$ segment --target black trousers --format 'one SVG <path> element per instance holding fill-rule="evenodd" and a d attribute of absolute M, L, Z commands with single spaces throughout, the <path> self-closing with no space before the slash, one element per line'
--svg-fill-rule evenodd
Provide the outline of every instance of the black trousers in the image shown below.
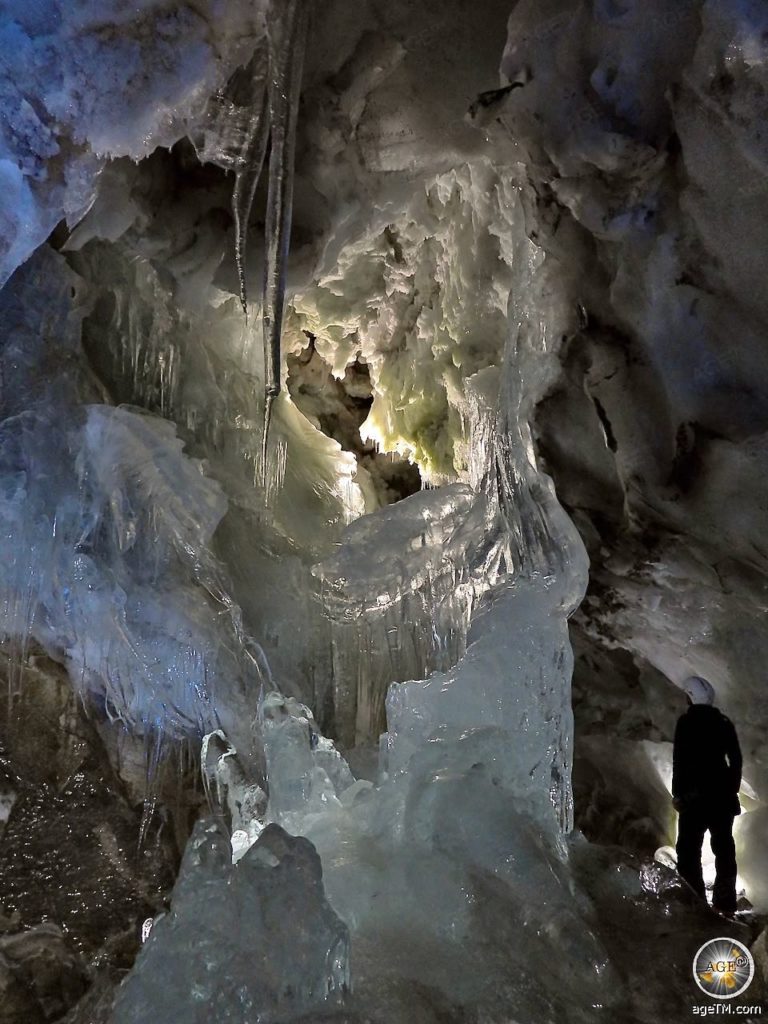
<path fill-rule="evenodd" d="M 722 912 L 732 914 L 736 908 L 736 880 L 737 870 L 734 841 L 732 834 L 734 814 L 717 807 L 715 800 L 708 805 L 696 802 L 683 806 L 679 814 L 678 835 L 676 846 L 678 873 L 700 896 L 705 897 L 705 888 L 702 873 L 701 855 L 704 835 L 709 830 L 711 848 L 715 858 L 716 877 L 713 894 L 713 906 Z"/>

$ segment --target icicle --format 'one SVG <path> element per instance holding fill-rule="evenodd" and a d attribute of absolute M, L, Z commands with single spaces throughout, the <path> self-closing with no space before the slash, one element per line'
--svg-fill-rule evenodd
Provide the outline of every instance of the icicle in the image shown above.
<path fill-rule="evenodd" d="M 270 72 L 269 93 L 269 110 L 271 137 L 265 247 L 266 252 L 263 305 L 263 323 L 265 382 L 265 398 L 262 453 L 265 469 L 270 421 L 274 397 L 280 392 L 281 380 L 280 366 L 281 338 L 288 248 L 290 235 L 295 137 L 309 6 L 308 0 L 286 0 L 281 17 L 269 23 Z"/>
<path fill-rule="evenodd" d="M 149 829 L 157 809 L 159 784 L 158 772 L 164 756 L 166 744 L 165 721 L 159 720 L 150 727 L 144 735 L 144 754 L 146 770 L 144 802 L 139 831 L 138 846 L 139 850 L 143 850 L 148 837 Z"/>
<path fill-rule="evenodd" d="M 269 390 L 270 385 L 265 383 L 265 402 L 262 435 L 261 468 L 261 475 L 265 481 L 269 478 L 267 458 L 268 450 L 269 431 L 271 420 L 272 406 L 277 393 L 273 390 Z M 265 365 L 268 358 L 268 354 L 267 350 L 269 346 L 267 335 L 267 325 L 265 320 L 264 328 L 265 336 L 264 342 L 265 352 Z M 277 355 L 279 360 L 280 349 L 279 348 L 280 341 L 278 336 L 277 344 L 278 346 Z M 265 503 L 268 504 L 269 498 L 265 492 Z M 278 375 L 279 373 L 279 362 L 278 363 Z"/>
<path fill-rule="evenodd" d="M 270 129 L 269 117 L 268 90 L 259 70 L 254 70 L 254 95 L 258 110 L 251 120 L 237 164 L 236 177 L 232 200 L 232 205 L 235 228 L 235 255 L 242 307 L 247 319 L 246 259 L 247 230 L 252 204 L 263 166 Z"/>
<path fill-rule="evenodd" d="M 264 482 L 265 500 L 268 505 L 275 501 L 284 481 L 287 458 L 287 444 L 285 439 L 280 438 L 277 443 L 273 461 L 268 465 L 264 463 L 266 470 Z"/>

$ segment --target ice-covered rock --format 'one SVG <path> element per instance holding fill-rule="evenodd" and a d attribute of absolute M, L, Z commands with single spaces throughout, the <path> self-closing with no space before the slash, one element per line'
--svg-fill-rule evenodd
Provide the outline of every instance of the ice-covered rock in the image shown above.
<path fill-rule="evenodd" d="M 170 4 L 160 0 L 142 0 L 127 10 L 122 3 L 40 1 L 32 5 L 18 2 L 6 3 L 0 25 L 0 47 L 6 56 L 0 91 L 3 118 L 0 127 L 0 208 L 3 243 L 0 252 L 0 282 L 4 282 L 65 217 L 73 226 L 92 201 L 97 175 L 105 158 L 124 155 L 139 159 L 161 145 L 168 146 L 185 134 L 187 121 L 200 113 L 210 93 L 222 86 L 237 65 L 248 58 L 263 31 L 263 4 L 231 0 L 224 4 Z"/>

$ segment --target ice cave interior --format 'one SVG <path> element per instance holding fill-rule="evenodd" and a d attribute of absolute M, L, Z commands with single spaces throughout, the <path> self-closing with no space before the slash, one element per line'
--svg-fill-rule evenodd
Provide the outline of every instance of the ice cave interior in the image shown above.
<path fill-rule="evenodd" d="M 760 0 L 1 0 L 0 34 L 0 1024 L 589 1024 L 687 1021 L 700 1003 L 757 1020 L 768 997 L 768 773 L 765 668 L 768 661 L 768 7 Z M 739 912 L 725 922 L 678 877 L 671 784 L 673 737 L 689 675 L 708 678 L 739 735 L 744 763 L 736 837 Z M 755 976 L 743 996 L 717 1004 L 696 987 L 691 962 L 704 942 L 726 934 L 750 950 Z M 714 860 L 705 846 L 704 877 L 711 888 Z"/>

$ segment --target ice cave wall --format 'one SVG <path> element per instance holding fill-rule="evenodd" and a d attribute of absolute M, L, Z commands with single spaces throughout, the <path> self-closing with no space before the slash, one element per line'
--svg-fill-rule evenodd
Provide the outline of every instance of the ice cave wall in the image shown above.
<path fill-rule="evenodd" d="M 583 700 L 587 760 L 619 734 L 625 751 L 638 753 L 637 744 L 669 739 L 670 719 L 662 707 L 677 707 L 658 673 L 677 683 L 690 670 L 715 679 L 723 707 L 739 723 L 748 760 L 746 779 L 760 799 L 766 784 L 762 718 L 754 712 L 763 685 L 764 591 L 762 462 L 765 457 L 764 346 L 765 303 L 755 278 L 763 273 L 766 202 L 764 141 L 765 11 L 754 4 L 660 4 L 518 6 L 512 16 L 503 70 L 508 79 L 526 83 L 506 96 L 498 118 L 527 149 L 542 244 L 574 269 L 584 321 L 562 348 L 562 379 L 538 410 L 539 448 L 590 548 L 592 588 L 573 625 L 582 668 L 576 672 L 577 712 Z M 607 673 L 624 684 L 612 684 L 610 741 L 592 681 Z M 764 811 L 756 810 L 740 822 L 746 834 L 764 828 Z M 744 860 L 755 894 L 763 892 L 762 872 Z M 564 77 L 581 85 L 563 105 Z M 619 652 L 631 652 L 632 668 Z"/>

